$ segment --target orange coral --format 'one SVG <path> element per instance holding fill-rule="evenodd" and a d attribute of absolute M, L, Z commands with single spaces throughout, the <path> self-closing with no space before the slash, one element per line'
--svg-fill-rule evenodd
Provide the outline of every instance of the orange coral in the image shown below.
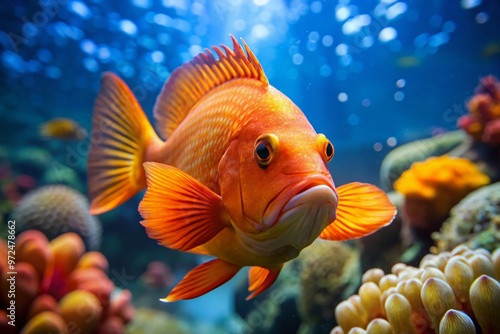
<path fill-rule="evenodd" d="M 405 171 L 394 184 L 394 188 L 405 196 L 403 218 L 412 226 L 422 231 L 429 232 L 435 231 L 448 215 L 451 208 L 455 205 L 470 192 L 490 182 L 489 177 L 481 172 L 472 162 L 466 159 L 447 156 L 432 157 L 422 162 L 413 163 L 409 170 Z"/>
<path fill-rule="evenodd" d="M 16 261 L 15 320 L 16 328 L 0 321 L 0 333 L 12 333 L 21 329 L 22 333 L 74 332 L 85 333 L 120 333 L 124 331 L 124 325 L 132 320 L 134 310 L 131 304 L 131 293 L 127 290 L 122 290 L 112 299 L 111 295 L 115 288 L 113 283 L 106 275 L 108 264 L 104 256 L 98 252 L 85 253 L 85 248 L 82 239 L 74 233 L 66 233 L 49 242 L 41 232 L 34 230 L 29 230 L 19 235 L 16 244 Z M 12 303 L 8 295 L 10 270 L 5 261 L 0 261 L 0 274 L 1 278 L 0 291 L 0 314 L 9 314 L 8 306 Z M 0 240 L 0 255 L 7 252 L 6 240 Z"/>
<path fill-rule="evenodd" d="M 480 84 L 476 89 L 476 94 L 469 101 L 467 106 L 470 114 L 461 117 L 458 121 L 458 126 L 468 133 L 472 137 L 476 140 L 495 146 L 500 144 L 500 83 L 495 77 L 490 75 L 481 79 Z"/>

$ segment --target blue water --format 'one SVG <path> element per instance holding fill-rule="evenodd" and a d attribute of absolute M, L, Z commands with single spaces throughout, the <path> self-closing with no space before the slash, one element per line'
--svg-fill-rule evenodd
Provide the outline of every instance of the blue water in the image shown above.
<path fill-rule="evenodd" d="M 272 85 L 284 92 L 303 110 L 317 131 L 325 133 L 335 145 L 336 155 L 330 165 L 334 179 L 339 184 L 359 180 L 377 183 L 381 159 L 395 146 L 444 131 L 456 129 L 456 119 L 467 112 L 465 102 L 472 95 L 480 77 L 490 74 L 500 76 L 500 3 L 494 0 L 428 1 L 382 1 L 228 0 L 147 0 L 107 1 L 42 0 L 36 1 L 1 1 L 0 6 L 0 142 L 8 148 L 41 142 L 36 138 L 39 123 L 61 116 L 73 118 L 89 130 L 94 99 L 99 88 L 100 76 L 105 71 L 113 71 L 122 77 L 136 94 L 146 113 L 151 117 L 153 105 L 163 83 L 174 69 L 208 47 L 221 44 L 230 45 L 229 34 L 244 38 L 259 59 Z M 68 163 L 68 155 L 76 155 L 79 169 L 84 169 L 88 145 L 57 146 L 60 163 Z M 137 222 L 136 201 L 132 201 L 114 216 Z M 145 231 L 138 225 L 128 228 L 136 235 Z M 155 252 L 160 246 L 144 238 Z M 228 308 L 220 307 L 222 314 Z"/>

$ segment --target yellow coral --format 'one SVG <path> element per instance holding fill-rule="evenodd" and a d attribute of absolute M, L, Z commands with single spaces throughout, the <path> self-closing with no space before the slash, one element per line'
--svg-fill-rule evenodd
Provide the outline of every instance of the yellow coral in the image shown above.
<path fill-rule="evenodd" d="M 361 330 L 377 328 L 380 333 L 398 333 L 403 330 L 407 333 L 474 333 L 480 329 L 474 327 L 473 318 L 484 333 L 500 333 L 500 324 L 497 320 L 500 316 L 500 285 L 497 274 L 500 250 L 495 251 L 492 255 L 484 249 L 472 250 L 462 245 L 449 252 L 444 252 L 437 255 L 427 255 L 422 259 L 419 268 L 398 264 L 392 267 L 392 273 L 380 278 L 380 269 L 370 269 L 363 277 L 363 284 L 358 291 L 359 295 L 353 295 L 338 305 L 334 313 L 339 325 L 330 333 L 350 333 L 353 328 Z"/>
<path fill-rule="evenodd" d="M 403 215 L 404 219 L 412 226 L 422 230 L 433 231 L 437 230 L 448 215 L 451 208 L 472 191 L 491 182 L 489 177 L 480 171 L 476 165 L 467 159 L 447 156 L 432 157 L 422 162 L 415 162 L 410 169 L 404 172 L 394 184 L 394 188 L 405 196 Z"/>
<path fill-rule="evenodd" d="M 445 192 L 451 192 L 467 193 L 489 183 L 489 177 L 480 171 L 477 166 L 467 159 L 447 156 L 442 156 L 438 157 L 432 157 L 422 162 L 415 162 L 410 169 L 404 172 L 394 185 L 396 190 L 406 196 L 414 196 L 429 200 L 433 200 L 437 199 Z"/>

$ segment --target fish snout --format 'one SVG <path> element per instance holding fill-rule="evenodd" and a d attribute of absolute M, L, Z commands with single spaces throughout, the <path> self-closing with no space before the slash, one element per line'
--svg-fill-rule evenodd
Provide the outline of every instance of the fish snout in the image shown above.
<path fill-rule="evenodd" d="M 327 222 L 327 225 L 335 220 L 336 216 L 336 211 L 338 203 L 338 199 L 337 195 L 332 188 L 327 185 L 316 185 L 300 192 L 291 198 L 282 210 L 283 215 L 285 215 L 289 212 L 298 210 L 312 213 L 316 212 L 315 217 L 318 218 L 322 218 Z"/>

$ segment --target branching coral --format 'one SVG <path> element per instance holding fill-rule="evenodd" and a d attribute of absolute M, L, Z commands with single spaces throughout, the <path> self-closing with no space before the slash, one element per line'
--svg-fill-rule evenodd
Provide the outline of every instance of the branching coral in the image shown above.
<path fill-rule="evenodd" d="M 63 233 L 70 232 L 77 233 L 84 241 L 87 249 L 97 249 L 100 243 L 101 233 L 100 222 L 93 216 L 89 214 L 89 209 L 88 200 L 80 193 L 64 185 L 51 185 L 38 188 L 24 196 L 14 210 L 13 217 L 18 223 L 18 227 L 22 230 L 35 229 L 42 231 L 50 240 Z"/>
<path fill-rule="evenodd" d="M 22 328 L 21 332 L 26 334 L 35 333 L 123 333 L 125 324 L 132 320 L 134 310 L 131 304 L 131 293 L 124 289 L 112 297 L 115 286 L 106 274 L 108 263 L 104 256 L 97 252 L 85 252 L 84 244 L 80 237 L 73 233 L 66 233 L 49 242 L 40 231 L 30 230 L 19 235 L 16 242 L 16 263 L 14 269 L 10 268 L 5 260 L 8 248 L 5 240 L 0 240 L 0 274 L 1 278 L 0 289 L 1 294 L 0 305 L 0 313 L 2 320 L 7 319 L 12 298 L 8 293 L 10 288 L 8 279 L 12 271 L 16 270 L 15 309 L 15 328 L 4 322 L 0 322 L 0 332 L 9 333 Z"/>
<path fill-rule="evenodd" d="M 498 281 L 500 272 L 500 248 L 492 254 L 483 249 L 472 250 L 462 245 L 449 252 L 444 252 L 437 255 L 430 254 L 423 258 L 419 268 L 399 264 L 393 265 L 392 273 L 386 275 L 379 269 L 372 269 L 363 274 L 363 284 L 358 291 L 358 295 L 353 295 L 338 305 L 334 313 L 340 326 L 333 329 L 332 333 L 466 333 L 476 333 L 475 323 L 485 334 L 500 333 L 500 285 Z"/>
<path fill-rule="evenodd" d="M 474 140 L 486 143 L 495 146 L 500 145 L 500 82 L 492 75 L 482 78 L 479 85 L 476 89 L 476 94 L 469 101 L 467 106 L 470 114 L 461 117 L 458 121 L 458 126 L 468 133 Z"/>
<path fill-rule="evenodd" d="M 440 157 L 432 157 L 422 162 L 415 162 L 409 170 L 405 171 L 395 183 L 394 188 L 405 196 L 403 219 L 408 222 L 410 226 L 426 232 L 436 231 L 448 215 L 451 208 L 469 193 L 478 188 L 489 183 L 489 177 L 481 172 L 473 163 L 466 159 L 446 156 Z"/>

